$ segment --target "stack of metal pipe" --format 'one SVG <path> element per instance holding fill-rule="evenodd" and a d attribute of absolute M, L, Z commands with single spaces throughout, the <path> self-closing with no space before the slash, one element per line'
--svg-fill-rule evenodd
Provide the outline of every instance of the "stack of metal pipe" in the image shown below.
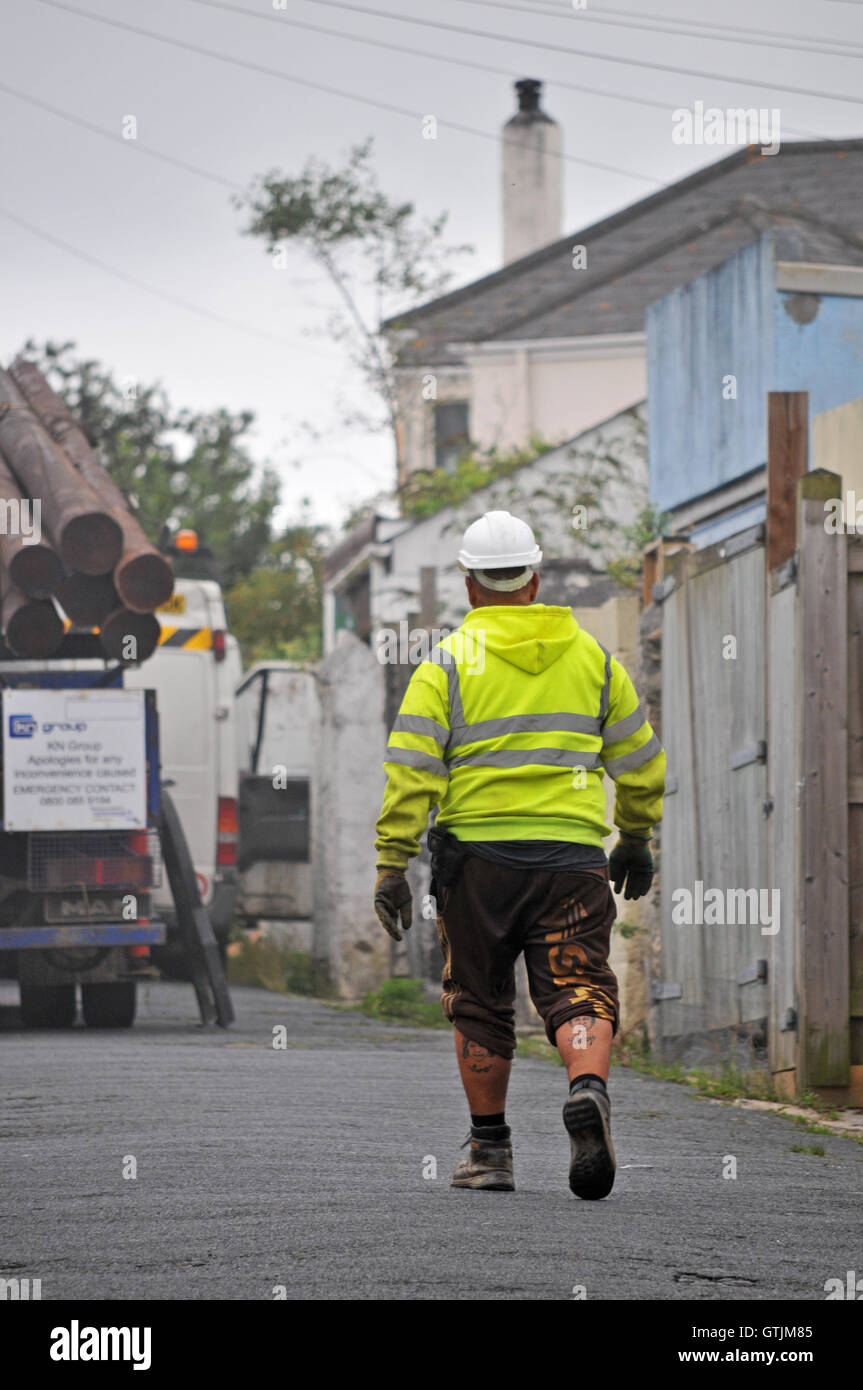
<path fill-rule="evenodd" d="M 0 369 L 0 624 L 7 648 L 20 657 L 42 658 L 58 652 L 68 627 L 98 629 L 105 656 L 129 664 L 144 661 L 157 647 L 161 629 L 154 612 L 171 597 L 175 581 L 170 561 L 149 542 L 122 494 L 99 461 L 78 421 L 34 364 L 19 358 L 7 372 Z"/>

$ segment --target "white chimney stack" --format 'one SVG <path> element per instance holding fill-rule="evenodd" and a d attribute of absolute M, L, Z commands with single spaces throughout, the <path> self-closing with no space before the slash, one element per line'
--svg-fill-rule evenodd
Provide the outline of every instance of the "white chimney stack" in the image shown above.
<path fill-rule="evenodd" d="M 503 261 L 508 264 L 558 239 L 562 234 L 562 136 L 560 126 L 540 109 L 541 80 L 523 79 L 515 82 L 519 110 L 503 127 L 502 152 Z"/>

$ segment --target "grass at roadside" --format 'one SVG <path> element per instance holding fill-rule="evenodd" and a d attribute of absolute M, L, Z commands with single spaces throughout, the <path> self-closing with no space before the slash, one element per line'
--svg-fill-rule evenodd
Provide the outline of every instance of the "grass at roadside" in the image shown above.
<path fill-rule="evenodd" d="M 371 1017 L 416 1026 L 435 1028 L 449 1028 L 450 1024 L 443 1015 L 440 1004 L 427 1001 L 424 997 L 424 988 L 422 980 L 406 978 L 394 978 L 386 981 L 376 989 L 367 993 L 360 1006 L 360 1011 Z"/>
<path fill-rule="evenodd" d="M 744 1098 L 787 1103 L 788 1098 L 779 1093 L 768 1074 L 756 1070 L 743 1071 L 733 1063 L 723 1060 L 715 1071 L 676 1063 L 665 1063 L 654 1059 L 641 1041 L 625 1040 L 614 1045 L 612 1060 L 614 1064 L 625 1066 L 644 1075 L 693 1087 L 699 1094 L 716 1099 L 730 1100 Z M 804 1103 L 811 1104 L 813 1097 L 807 1097 Z"/>
<path fill-rule="evenodd" d="M 863 1146 L 863 1134 L 849 1133 L 839 1125 L 818 1121 L 841 1121 L 843 1110 L 808 1090 L 793 1100 L 778 1091 L 769 1073 L 755 1070 L 745 1071 L 728 1061 L 722 1062 L 717 1070 L 663 1063 L 652 1058 L 642 1043 L 625 1041 L 616 1045 L 612 1057 L 613 1063 L 628 1067 L 646 1076 L 689 1086 L 696 1097 L 728 1102 L 751 1101 L 764 1103 L 765 1107 L 778 1106 L 776 1113 L 798 1125 L 805 1133 L 820 1135 L 841 1135 Z M 807 1114 L 787 1114 L 790 1107 L 811 1111 Z M 816 1145 L 796 1151 L 816 1153 L 820 1146 Z"/>
<path fill-rule="evenodd" d="M 250 935 L 234 941 L 228 946 L 227 975 L 229 984 L 253 986 L 282 994 L 294 994 L 325 999 L 332 993 L 325 973 L 318 962 L 314 961 L 308 952 L 284 946 L 269 938 L 259 935 Z"/>

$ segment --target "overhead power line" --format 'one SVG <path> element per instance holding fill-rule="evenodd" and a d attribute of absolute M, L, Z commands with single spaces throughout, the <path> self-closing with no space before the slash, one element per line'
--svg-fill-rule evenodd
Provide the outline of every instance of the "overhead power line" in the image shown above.
<path fill-rule="evenodd" d="M 263 339 L 293 348 L 297 353 L 306 356 L 315 350 L 304 347 L 298 348 L 296 343 L 282 336 L 218 314 L 150 284 L 96 257 L 17 215 L 8 208 L 0 207 L 0 215 L 31 234 L 111 276 L 147 293 L 186 311 L 236 331 L 248 333 Z M 315 353 L 332 361 L 340 360 L 329 354 Z"/>
<path fill-rule="evenodd" d="M 144 144 L 139 140 L 131 141 L 86 119 L 0 81 L 0 91 L 111 142 L 121 144 L 125 150 L 131 150 L 193 174 L 214 184 L 242 194 L 245 190 L 243 186 L 213 171 L 181 159 L 166 152 Z M 320 276 L 299 278 L 291 277 L 285 281 L 293 287 L 319 286 L 327 282 Z M 339 360 L 329 354 L 318 354 L 334 361 Z M 306 303 L 304 307 L 325 307 Z"/>
<path fill-rule="evenodd" d="M 229 65 L 322 92 L 329 95 L 371 106 L 410 119 L 419 125 L 425 118 L 425 113 L 314 81 L 251 61 L 229 55 L 183 40 L 155 32 L 133 24 L 93 13 L 61 0 L 36 0 L 41 4 L 57 10 L 183 50 L 192 52 Z M 564 153 L 549 151 L 551 155 L 564 161 L 620 175 L 659 187 L 661 182 L 637 171 Z M 437 126 L 498 143 L 500 138 L 497 133 L 480 130 L 462 123 L 436 117 Z"/>
<path fill-rule="evenodd" d="M 708 21 L 693 19 L 688 16 L 681 22 L 694 29 L 724 29 L 732 34 L 734 41 L 744 43 L 756 41 L 754 36 L 773 40 L 778 47 L 788 47 L 803 44 L 811 46 L 812 51 L 828 51 L 820 36 L 802 35 L 785 31 L 776 31 L 737 26 L 732 29 Z M 640 18 L 673 22 L 673 16 L 650 14 L 642 15 L 638 12 L 603 5 L 602 13 L 621 16 L 636 15 Z M 841 53 L 850 48 L 854 48 L 863 51 L 863 44 L 838 39 L 827 42 Z M 710 37 L 723 37 L 719 33 Z"/>
<path fill-rule="evenodd" d="M 242 5 L 230 3 L 226 0 L 190 0 L 191 3 L 236 14 L 258 22 L 276 23 L 281 27 L 295 28 L 383 50 L 444 63 L 448 66 L 458 66 L 515 80 L 521 75 L 515 70 L 443 53 L 437 53 L 384 39 L 351 33 L 295 18 L 282 11 L 277 14 L 258 13 Z M 557 87 L 591 95 L 656 107 L 667 112 L 669 103 L 624 93 L 619 93 L 554 78 L 547 81 Z"/>
<path fill-rule="evenodd" d="M 523 13 L 538 17 L 558 19 L 573 24 L 603 24 L 622 28 L 727 42 L 745 46 L 765 46 L 800 51 L 819 52 L 831 56 L 856 56 L 863 51 L 863 45 L 837 40 L 825 43 L 819 38 L 792 35 L 766 30 L 730 28 L 706 21 L 663 15 L 653 15 L 604 5 L 600 12 L 587 8 L 579 11 L 559 5 L 514 3 L 510 0 L 462 0 L 466 3 L 497 10 L 501 9 Z M 708 28 L 722 32 L 705 33 Z"/>
<path fill-rule="evenodd" d="M 118 133 L 104 128 L 86 119 L 0 81 L 1 91 L 61 119 L 85 129 L 103 138 L 139 153 L 169 164 L 182 170 L 239 193 L 244 191 L 242 186 L 210 170 L 205 169 L 172 155 L 143 144 L 138 140 L 128 140 Z"/>
<path fill-rule="evenodd" d="M 383 39 L 351 33 L 287 16 L 286 12 L 280 11 L 278 15 L 255 12 L 242 5 L 232 3 L 228 0 L 190 0 L 190 2 L 204 7 L 237 14 L 254 21 L 272 23 L 322 34 L 325 36 L 424 59 L 428 59 L 504 77 L 514 81 L 520 74 L 514 70 L 451 55 L 435 53 Z M 668 115 L 671 105 L 670 101 L 616 92 L 550 77 L 548 84 L 561 89 L 656 108 Z M 819 132 L 786 126 L 787 133 L 818 139 L 824 138 Z"/>
<path fill-rule="evenodd" d="M 588 57 L 598 60 L 653 70 L 786 92 L 799 95 L 863 105 L 863 96 L 855 97 L 817 89 L 804 88 L 752 78 L 706 71 L 694 68 L 619 56 L 582 48 L 573 48 L 522 36 L 507 35 L 456 25 L 442 21 L 402 15 L 368 6 L 344 3 L 344 0 L 311 0 L 315 5 L 419 26 L 474 37 L 578 57 Z M 59 0 L 39 0 L 39 3 L 57 4 Z"/>

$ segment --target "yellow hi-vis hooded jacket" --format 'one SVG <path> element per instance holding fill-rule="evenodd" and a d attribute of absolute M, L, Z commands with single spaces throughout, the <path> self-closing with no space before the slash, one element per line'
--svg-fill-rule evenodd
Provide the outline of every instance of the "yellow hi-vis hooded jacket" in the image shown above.
<path fill-rule="evenodd" d="M 603 770 L 616 780 L 615 823 L 621 831 L 646 837 L 661 819 L 666 759 L 623 666 L 578 625 L 569 608 L 535 605 L 489 605 L 472 610 L 459 629 L 442 640 L 413 674 L 391 734 L 384 763 L 387 784 L 375 842 L 378 865 L 403 869 L 418 850 L 432 805 L 440 806 L 436 824 L 463 840 L 552 840 L 598 845 L 611 832 L 605 821 Z"/>

